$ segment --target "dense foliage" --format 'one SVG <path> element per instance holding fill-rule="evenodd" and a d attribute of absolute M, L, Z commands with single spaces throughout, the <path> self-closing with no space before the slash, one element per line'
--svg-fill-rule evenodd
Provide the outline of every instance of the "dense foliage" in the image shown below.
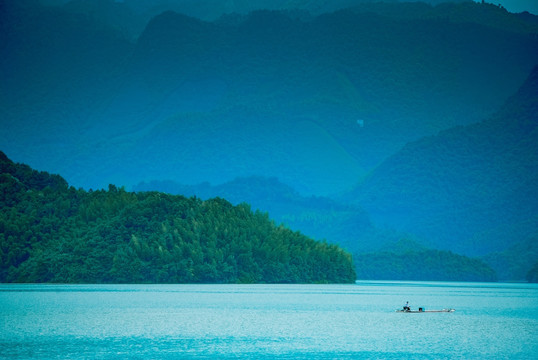
<path fill-rule="evenodd" d="M 277 225 L 269 219 L 267 214 L 252 211 L 246 203 L 235 206 L 220 198 L 203 201 L 195 197 L 189 198 L 154 192 L 131 193 L 110 184 L 108 191 L 86 191 L 69 187 L 61 177 L 35 171 L 26 166 L 13 164 L 1 153 L 0 244 L 0 282 L 25 282 L 108 283 L 157 282 L 162 283 L 209 282 L 213 283 L 260 282 L 282 283 L 301 282 L 352 282 L 355 277 L 351 256 L 336 246 L 312 240 L 301 234 Z"/>
<path fill-rule="evenodd" d="M 195 194 L 203 198 L 221 196 L 234 203 L 240 203 L 242 198 L 255 208 L 268 211 L 272 218 L 285 223 L 293 229 L 299 229 L 304 233 L 315 238 L 325 238 L 335 242 L 354 254 L 357 273 L 369 279 L 388 279 L 392 277 L 399 279 L 448 279 L 462 281 L 472 279 L 495 280 L 495 273 L 482 262 L 450 253 L 439 256 L 438 252 L 426 249 L 416 241 L 408 240 L 401 240 L 404 234 L 378 228 L 370 222 L 367 214 L 358 207 L 342 204 L 336 201 L 321 197 L 304 197 L 276 179 L 266 179 L 257 177 L 235 179 L 231 182 L 215 186 L 206 183 L 195 186 L 187 186 L 168 181 L 156 181 L 140 184 L 135 188 L 142 191 L 155 190 L 190 196 Z M 428 267 L 412 264 L 413 271 L 401 273 L 401 267 L 414 260 L 412 256 L 403 257 L 411 249 L 418 256 L 425 256 Z M 523 279 L 526 273 L 519 273 L 512 277 L 503 277 L 503 279 Z M 529 253 L 529 258 L 534 259 L 534 253 Z M 508 263 L 518 263 L 512 259 Z M 496 270 L 503 267 L 495 267 Z"/>
<path fill-rule="evenodd" d="M 355 259 L 357 270 L 358 279 L 414 280 L 435 281 L 496 281 L 497 277 L 494 270 L 480 260 L 458 255 L 451 252 L 428 249 L 407 249 L 406 251 L 398 252 L 385 251 L 381 252 L 356 255 Z"/>
<path fill-rule="evenodd" d="M 538 60 L 537 16 L 529 14 L 511 14 L 500 7 L 472 2 L 434 6 L 418 3 L 385 3 L 342 0 L 274 0 L 268 10 L 258 11 L 263 0 L 182 2 L 183 6 L 170 8 L 167 1 L 71 1 L 64 6 L 46 8 L 37 0 L 4 0 L 0 6 L 0 79 L 0 147 L 19 159 L 64 175 L 75 186 L 100 188 L 110 183 L 133 185 L 143 180 L 172 179 L 188 184 L 204 181 L 220 184 L 240 176 L 275 176 L 303 194 L 334 195 L 364 180 L 345 200 L 354 206 L 342 205 L 316 198 L 267 199 L 273 208 L 246 199 L 224 197 L 236 205 L 245 200 L 256 208 L 270 212 L 272 218 L 317 239 L 324 238 L 354 251 L 375 251 L 367 247 L 393 238 L 392 230 L 378 232 L 376 226 L 410 233 L 431 247 L 469 255 L 499 254 L 490 262 L 500 276 L 523 277 L 535 261 L 522 247 L 502 253 L 510 246 L 535 234 L 538 228 L 537 127 L 537 76 L 495 118 L 476 124 L 490 115 L 520 84 Z M 79 209 L 75 207 L 69 219 L 77 219 Z M 81 192 L 83 199 L 98 196 Z M 312 12 L 289 11 L 293 7 Z M 38 248 L 30 237 L 31 248 Z"/>
<path fill-rule="evenodd" d="M 302 195 L 276 178 L 265 178 L 257 176 L 242 178 L 237 178 L 232 181 L 213 186 L 207 183 L 192 186 L 182 185 L 172 181 L 154 181 L 142 183 L 134 187 L 134 191 L 157 191 L 186 196 L 196 196 L 206 200 L 215 197 L 222 197 L 236 205 L 246 201 L 254 209 L 269 213 L 270 217 L 278 223 L 282 223 L 294 230 L 299 230 L 304 234 L 315 239 L 325 239 L 332 243 L 336 243 L 350 251 L 373 251 L 389 240 L 395 240 L 399 238 L 394 234 L 375 228 L 370 222 L 367 214 L 360 207 L 348 205 L 326 197 Z"/>

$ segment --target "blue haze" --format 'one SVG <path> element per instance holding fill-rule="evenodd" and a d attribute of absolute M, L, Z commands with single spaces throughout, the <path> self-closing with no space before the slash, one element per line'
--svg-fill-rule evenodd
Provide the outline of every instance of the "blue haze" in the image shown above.
<path fill-rule="evenodd" d="M 110 183 L 133 189 L 140 182 L 169 181 L 189 185 L 206 182 L 222 189 L 227 199 L 259 206 L 273 218 L 316 239 L 338 243 L 353 252 L 378 250 L 404 234 L 429 247 L 452 251 L 470 256 L 486 256 L 504 280 L 522 280 L 538 259 L 537 69 L 525 92 L 516 93 L 538 62 L 538 17 L 529 14 L 511 14 L 495 5 L 467 3 L 432 6 L 425 3 L 380 3 L 368 0 L 4 0 L 0 6 L 0 150 L 17 162 L 62 175 L 73 187 L 106 188 Z M 282 186 L 264 187 L 249 179 L 245 183 L 234 179 L 275 178 L 290 188 L 281 192 Z M 298 8 L 307 11 L 251 11 L 272 5 L 271 9 Z M 502 105 L 514 94 L 517 101 L 509 109 Z M 231 198 L 228 185 L 242 185 Z M 500 1 L 510 12 L 515 1 Z M 38 4 L 65 5 L 43 10 Z M 427 3 L 437 5 L 445 0 L 428 0 Z M 308 196 L 330 196 L 331 200 Z M 358 7 L 334 12 L 361 3 Z M 241 15 L 220 17 L 233 12 Z"/>

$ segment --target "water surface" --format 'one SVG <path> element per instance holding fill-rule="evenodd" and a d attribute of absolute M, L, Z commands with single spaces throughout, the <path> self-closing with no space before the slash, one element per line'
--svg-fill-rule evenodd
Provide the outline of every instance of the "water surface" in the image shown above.
<path fill-rule="evenodd" d="M 103 359 L 114 358 L 145 359 L 273 358 L 294 359 L 367 359 L 372 358 L 451 359 L 455 358 L 535 359 L 538 352 L 538 286 L 525 284 L 404 282 L 359 282 L 354 285 L 0 285 L 0 359 Z M 429 309 L 456 308 L 455 313 L 404 314 L 394 312 L 406 302 L 415 308 L 422 307 Z"/>

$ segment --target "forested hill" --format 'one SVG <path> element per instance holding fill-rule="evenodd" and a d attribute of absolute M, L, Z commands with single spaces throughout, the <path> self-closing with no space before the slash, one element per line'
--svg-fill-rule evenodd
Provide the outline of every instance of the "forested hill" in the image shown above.
<path fill-rule="evenodd" d="M 144 183 L 138 185 L 135 189 L 143 191 L 156 190 L 174 194 L 190 196 L 196 195 L 204 199 L 215 197 L 223 197 L 235 204 L 247 201 L 253 208 L 267 211 L 272 218 L 290 227 L 316 239 L 326 239 L 343 247 L 353 254 L 358 279 L 391 279 L 436 281 L 440 280 L 463 281 L 492 281 L 497 279 L 496 272 L 483 261 L 445 251 L 426 248 L 418 242 L 408 239 L 409 235 L 374 226 L 369 219 L 368 214 L 361 208 L 343 204 L 327 198 L 319 197 L 303 197 L 276 179 L 253 178 L 239 178 L 231 182 L 214 186 L 206 183 L 195 186 L 180 185 L 171 181 Z M 495 269 L 508 269 L 507 264 L 517 263 L 503 254 L 497 254 L 495 262 L 505 264 Z M 527 272 L 519 273 L 502 272 L 503 279 L 524 279 Z"/>
<path fill-rule="evenodd" d="M 207 182 L 194 186 L 181 185 L 171 181 L 154 181 L 140 184 L 134 187 L 134 191 L 157 191 L 186 196 L 195 196 L 205 199 L 217 197 L 225 198 L 233 204 L 248 203 L 255 209 L 265 212 L 274 220 L 315 239 L 325 239 L 329 242 L 337 244 L 351 252 L 370 251 L 376 250 L 382 243 L 400 238 L 395 234 L 389 234 L 374 228 L 365 212 L 360 207 L 347 205 L 325 197 L 303 196 L 293 189 L 275 178 L 250 177 L 246 178 L 238 178 L 230 182 L 213 186 Z"/>
<path fill-rule="evenodd" d="M 442 251 L 426 248 L 413 241 L 404 239 L 383 248 L 379 252 L 357 254 L 354 259 L 356 264 L 358 279 L 387 280 L 416 280 L 439 281 L 496 281 L 498 277 L 495 271 L 482 260 L 459 255 L 449 251 Z M 522 279 L 527 274 L 523 274 Z"/>
<path fill-rule="evenodd" d="M 203 201 L 195 197 L 189 198 L 154 192 L 131 193 L 110 184 L 108 191 L 87 191 L 71 187 L 59 176 L 33 170 L 25 165 L 15 164 L 0 152 L 0 282 L 122 283 L 299 283 L 326 282 L 347 283 L 356 280 L 351 256 L 337 246 L 315 241 L 272 222 L 265 213 L 253 212 L 246 203 L 235 206 L 220 198 Z"/>
<path fill-rule="evenodd" d="M 484 255 L 491 252 L 504 250 L 520 241 L 535 240 L 538 227 L 538 148 L 538 66 L 522 87 L 504 106 L 497 114 L 482 122 L 467 127 L 457 127 L 409 144 L 378 167 L 349 197 L 354 199 L 367 210 L 375 222 L 382 222 L 398 229 L 411 232 L 428 240 L 430 246 L 449 250 L 468 255 Z M 519 259 L 524 260 L 531 252 L 527 251 L 520 254 Z M 529 268 L 537 259 L 527 259 Z"/>

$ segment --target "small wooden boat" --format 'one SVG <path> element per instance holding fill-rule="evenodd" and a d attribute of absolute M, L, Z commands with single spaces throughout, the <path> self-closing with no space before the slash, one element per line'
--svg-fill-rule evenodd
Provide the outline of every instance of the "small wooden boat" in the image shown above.
<path fill-rule="evenodd" d="M 432 313 L 449 312 L 454 312 L 455 310 L 456 309 L 448 308 L 450 309 L 434 310 L 426 310 L 422 308 L 417 309 L 419 310 L 406 310 L 400 309 L 396 310 L 396 312 L 409 313 Z"/>

